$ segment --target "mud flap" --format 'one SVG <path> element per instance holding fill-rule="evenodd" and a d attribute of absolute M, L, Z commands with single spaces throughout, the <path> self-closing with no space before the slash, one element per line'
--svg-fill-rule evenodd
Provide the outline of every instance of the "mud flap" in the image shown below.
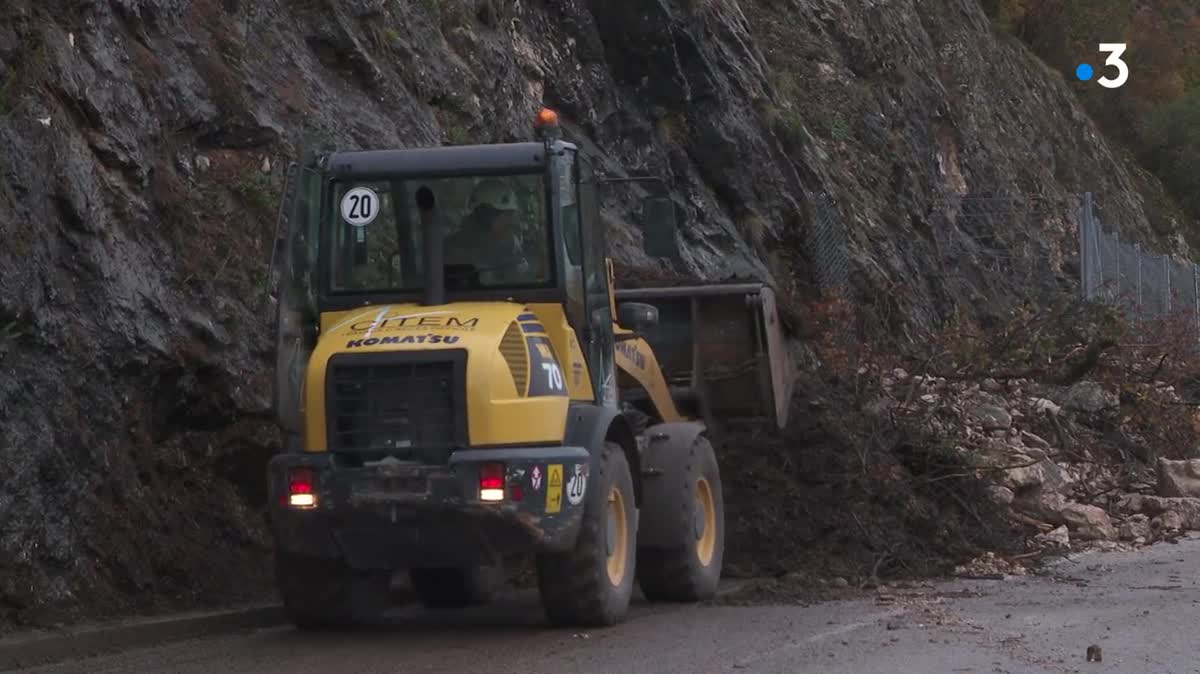
<path fill-rule="evenodd" d="M 711 427 L 717 419 L 768 419 L 781 428 L 785 427 L 795 384 L 795 373 L 776 306 L 775 295 L 770 287 L 760 283 L 740 283 L 615 290 L 615 299 L 649 303 L 659 309 L 658 324 L 638 331 L 652 346 L 675 400 L 694 403 L 696 413 Z"/>

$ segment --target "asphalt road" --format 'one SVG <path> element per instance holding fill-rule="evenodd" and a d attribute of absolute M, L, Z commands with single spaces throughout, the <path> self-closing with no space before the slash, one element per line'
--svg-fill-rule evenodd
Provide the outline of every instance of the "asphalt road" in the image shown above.
<path fill-rule="evenodd" d="M 892 586 L 870 596 L 811 605 L 689 606 L 636 605 L 627 623 L 613 628 L 582 632 L 547 628 L 534 594 L 517 594 L 484 609 L 430 614 L 414 608 L 397 610 L 386 627 L 347 634 L 304 635 L 289 628 L 271 628 L 247 634 L 190 641 L 30 670 L 46 674 L 128 672 L 326 674 L 330 672 L 518 672 L 529 673 L 697 672 L 962 673 L 1121 672 L 1200 673 L 1196 634 L 1200 627 L 1200 540 L 1193 538 L 1132 552 L 1080 554 L 1058 562 L 1048 576 Z M 1102 662 L 1088 662 L 1084 654 L 1092 643 L 1101 647 Z"/>

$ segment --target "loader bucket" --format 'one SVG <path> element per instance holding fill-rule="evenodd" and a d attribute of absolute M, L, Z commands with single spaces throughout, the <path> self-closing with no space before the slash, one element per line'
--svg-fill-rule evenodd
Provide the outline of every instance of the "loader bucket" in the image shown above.
<path fill-rule="evenodd" d="M 638 330 L 652 348 L 676 400 L 694 402 L 703 419 L 711 425 L 714 420 L 772 420 L 780 429 L 786 425 L 794 384 L 794 370 L 771 288 L 761 283 L 738 283 L 615 290 L 615 300 L 643 302 L 657 307 L 660 316 L 656 325 Z"/>

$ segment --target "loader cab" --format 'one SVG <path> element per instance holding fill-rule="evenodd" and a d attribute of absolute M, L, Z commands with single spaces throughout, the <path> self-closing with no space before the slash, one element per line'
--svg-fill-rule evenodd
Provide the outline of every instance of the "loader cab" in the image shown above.
<path fill-rule="evenodd" d="M 574 144 L 545 137 L 539 142 L 336 153 L 310 157 L 299 168 L 292 210 L 288 221 L 279 306 L 277 389 L 290 399 L 276 404 L 287 425 L 298 426 L 303 370 L 320 332 L 323 315 L 367 307 L 411 303 L 432 306 L 471 301 L 561 305 L 583 348 L 595 403 L 616 405 L 613 326 L 615 315 L 604 229 L 599 213 L 598 184 L 589 161 Z"/>

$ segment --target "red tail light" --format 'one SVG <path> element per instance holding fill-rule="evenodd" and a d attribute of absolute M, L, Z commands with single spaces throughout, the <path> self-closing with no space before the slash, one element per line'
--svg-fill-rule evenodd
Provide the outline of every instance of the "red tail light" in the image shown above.
<path fill-rule="evenodd" d="M 315 473 L 312 468 L 302 467 L 297 467 L 289 470 L 288 479 L 288 505 L 299 508 L 312 508 L 316 506 L 315 483 Z"/>
<path fill-rule="evenodd" d="M 480 501 L 500 501 L 504 499 L 504 479 L 505 469 L 503 463 L 485 463 L 480 466 L 479 481 Z"/>

